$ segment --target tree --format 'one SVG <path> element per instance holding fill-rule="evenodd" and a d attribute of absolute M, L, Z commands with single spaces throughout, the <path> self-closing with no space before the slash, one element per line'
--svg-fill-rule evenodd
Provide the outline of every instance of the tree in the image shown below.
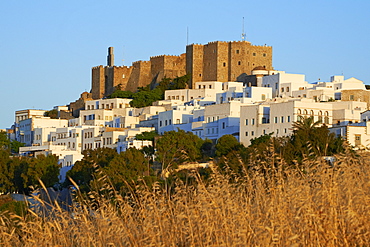
<path fill-rule="evenodd" d="M 133 100 L 129 104 L 133 107 L 139 108 L 149 106 L 151 106 L 153 102 L 160 100 L 162 100 L 164 94 L 160 89 L 156 88 L 156 89 L 149 91 L 140 91 L 136 93 L 132 96 Z"/>
<path fill-rule="evenodd" d="M 202 155 L 200 149 L 204 142 L 202 139 L 190 132 L 187 133 L 183 130 L 178 129 L 178 131 L 171 131 L 165 132 L 163 136 L 159 138 L 156 144 L 156 150 L 157 148 L 156 156 L 156 160 L 162 164 L 163 169 L 169 169 L 176 168 L 180 164 L 187 162 L 193 162 L 201 159 Z"/>
<path fill-rule="evenodd" d="M 6 132 L 2 131 L 0 131 L 0 149 L 3 150 L 9 150 L 10 146 L 10 140 L 9 140 Z"/>
<path fill-rule="evenodd" d="M 134 93 L 130 91 L 115 90 L 108 98 L 130 98 L 130 99 L 132 98 Z"/>
<path fill-rule="evenodd" d="M 96 169 L 99 168 L 104 167 L 109 165 L 110 161 L 114 159 L 118 155 L 115 149 L 107 148 L 99 148 L 93 150 L 91 149 L 82 151 L 84 157 L 81 161 L 77 161 L 70 171 L 67 172 L 67 176 L 73 179 L 76 183 L 80 185 L 82 190 L 88 190 L 89 188 L 90 181 L 92 181 L 95 175 Z M 70 185 L 70 181 L 67 179 L 64 185 L 66 186 Z"/>
<path fill-rule="evenodd" d="M 25 176 L 23 176 L 26 188 L 27 186 L 39 184 L 40 179 L 46 187 L 50 187 L 55 185 L 60 180 L 58 179 L 60 167 L 58 163 L 58 157 L 55 155 L 49 155 L 47 156 L 43 155 L 39 155 L 35 158 L 29 159 L 29 162 L 27 172 Z"/>
<path fill-rule="evenodd" d="M 22 143 L 15 140 L 12 140 L 10 144 L 11 150 L 11 152 L 15 153 L 19 153 L 19 149 L 20 147 L 24 147 L 25 145 L 25 143 Z"/>
<path fill-rule="evenodd" d="M 159 135 L 158 134 L 155 130 L 153 131 L 147 132 L 143 132 L 139 134 L 138 134 L 135 136 L 136 140 L 145 140 L 154 141 L 154 138 Z"/>
<path fill-rule="evenodd" d="M 10 192 L 13 187 L 13 185 L 12 180 L 14 176 L 14 172 L 12 170 L 13 167 L 11 166 L 10 165 L 11 158 L 9 156 L 9 152 L 6 150 L 0 149 L 0 191 L 4 193 Z"/>
<path fill-rule="evenodd" d="M 287 144 L 283 148 L 284 159 L 290 164 L 294 159 L 300 162 L 305 158 L 315 158 L 319 156 L 323 156 L 332 155 L 343 151 L 343 140 L 339 137 L 335 137 L 335 134 L 330 132 L 327 126 L 323 125 L 319 127 L 320 122 L 315 122 L 312 117 L 304 117 L 298 121 L 293 124 L 293 134 Z"/>
<path fill-rule="evenodd" d="M 241 149 L 243 147 L 233 135 L 224 135 L 218 139 L 216 146 L 216 153 L 215 151 L 216 157 L 226 156 L 224 155 L 226 155 L 232 151 L 237 151 Z"/>
<path fill-rule="evenodd" d="M 45 117 L 49 117 L 53 119 L 58 119 L 58 111 L 55 109 L 51 109 L 53 110 L 46 111 L 44 114 Z"/>
<path fill-rule="evenodd" d="M 121 188 L 126 186 L 126 183 L 131 186 L 137 185 L 139 178 L 144 178 L 145 172 L 148 177 L 150 172 L 149 164 L 143 153 L 135 148 L 131 148 L 123 152 L 122 152 L 111 160 L 108 165 L 103 168 L 104 173 L 108 176 L 110 180 L 113 184 L 116 190 L 121 190 Z"/>

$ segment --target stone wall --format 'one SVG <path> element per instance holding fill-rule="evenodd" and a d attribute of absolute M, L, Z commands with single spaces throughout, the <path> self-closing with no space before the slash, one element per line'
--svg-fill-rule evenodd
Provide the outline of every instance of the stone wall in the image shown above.
<path fill-rule="evenodd" d="M 268 70 L 272 70 L 272 47 L 268 46 L 253 46 L 250 42 L 244 41 L 223 42 L 217 41 L 215 42 L 211 42 L 205 45 L 194 44 L 187 46 L 186 67 L 187 72 L 191 74 L 191 83 L 194 87 L 195 82 L 202 81 L 219 81 L 223 82 L 232 81 L 239 81 L 247 75 L 250 75 L 252 70 L 256 67 L 261 66 Z"/>
<path fill-rule="evenodd" d="M 74 102 L 71 102 L 69 105 L 69 110 L 72 114 L 73 117 L 78 118 L 79 116 L 80 110 L 84 110 L 85 108 L 85 102 L 93 100 L 92 95 L 92 93 L 84 92 L 83 92 L 80 97 L 79 99 Z"/>
<path fill-rule="evenodd" d="M 138 61 L 133 63 L 131 67 L 123 66 L 100 66 L 92 68 L 92 99 L 98 99 L 113 93 L 117 85 L 121 84 L 121 90 L 136 91 L 138 87 L 144 87 L 149 84 L 156 84 L 165 77 L 174 78 L 182 76 L 187 73 L 191 74 L 191 79 L 190 88 L 194 88 L 195 83 L 201 81 L 219 81 L 223 82 L 232 81 L 243 81 L 239 78 L 245 78 L 245 75 L 250 75 L 252 70 L 256 67 L 261 66 L 268 70 L 272 70 L 272 47 L 268 46 L 255 46 L 246 41 L 235 41 L 231 42 L 215 41 L 205 45 L 195 44 L 186 46 L 186 53 L 177 56 L 163 55 L 151 57 L 149 61 Z"/>
<path fill-rule="evenodd" d="M 358 89 L 360 90 L 342 90 L 341 95 L 341 100 L 344 101 L 356 101 L 367 102 L 367 108 L 369 111 L 370 107 L 370 91 L 368 90 L 362 90 Z"/>

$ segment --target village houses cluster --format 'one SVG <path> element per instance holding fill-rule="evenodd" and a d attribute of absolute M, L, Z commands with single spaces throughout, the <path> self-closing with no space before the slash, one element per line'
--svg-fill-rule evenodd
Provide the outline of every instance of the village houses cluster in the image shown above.
<path fill-rule="evenodd" d="M 325 125 L 335 134 L 344 138 L 355 148 L 370 148 L 369 95 L 364 83 L 356 78 L 345 79 L 343 75 L 332 76 L 329 81 L 320 81 L 313 83 L 306 82 L 304 75 L 287 73 L 283 71 L 269 70 L 260 65 L 252 69 L 253 82 L 217 81 L 203 81 L 193 82 L 192 88 L 165 91 L 164 100 L 158 101 L 151 106 L 136 109 L 130 106 L 131 99 L 115 98 L 106 98 L 83 100 L 83 106 L 77 111 L 78 117 L 63 120 L 61 116 L 68 106 L 55 106 L 60 118 L 54 119 L 44 116 L 45 110 L 27 110 L 15 111 L 15 123 L 8 131 L 10 138 L 26 144 L 20 148 L 20 155 L 56 154 L 59 158 L 59 162 L 62 166 L 60 180 L 64 180 L 66 172 L 79 160 L 83 158 L 82 151 L 106 147 L 116 149 L 118 153 L 131 147 L 140 148 L 154 144 L 150 141 L 134 139 L 136 135 L 145 132 L 155 131 L 159 134 L 178 129 L 193 133 L 203 139 L 209 139 L 215 142 L 222 136 L 228 134 L 235 136 L 243 145 L 248 146 L 253 138 L 268 134 L 278 137 L 292 135 L 292 123 L 304 117 L 311 117 Z M 81 99 L 90 93 L 84 92 Z"/>

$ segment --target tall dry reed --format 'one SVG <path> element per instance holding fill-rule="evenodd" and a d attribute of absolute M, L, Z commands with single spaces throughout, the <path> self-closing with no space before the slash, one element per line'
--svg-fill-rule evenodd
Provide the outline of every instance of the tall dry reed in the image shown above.
<path fill-rule="evenodd" d="M 88 198 L 78 193 L 76 207 L 73 216 L 56 207 L 54 213 L 47 217 L 42 217 L 31 213 L 25 218 L 14 216 L 10 218 L 3 215 L 0 219 L 0 241 L 2 246 L 370 246 L 370 162 L 365 154 L 356 158 L 352 153 L 337 157 L 337 161 L 333 167 L 323 161 L 305 162 L 302 168 L 273 168 L 265 161 L 260 164 L 265 169 L 254 169 L 241 178 L 232 178 L 228 175 L 214 173 L 211 181 L 205 185 L 200 179 L 196 186 L 186 186 L 179 181 L 174 191 L 170 194 L 156 185 L 153 190 L 142 190 L 124 198 L 114 191 L 107 181 L 100 190 L 90 193 Z M 284 167 L 283 163 L 277 167 Z"/>

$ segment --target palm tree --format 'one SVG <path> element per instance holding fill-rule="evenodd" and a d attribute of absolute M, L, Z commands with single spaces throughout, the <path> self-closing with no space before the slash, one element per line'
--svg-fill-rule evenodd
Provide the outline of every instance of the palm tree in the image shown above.
<path fill-rule="evenodd" d="M 314 116 L 306 117 L 307 116 L 303 117 L 299 120 L 293 123 L 292 125 L 294 133 L 300 132 L 301 131 L 304 133 L 308 134 L 312 132 L 315 128 L 319 127 L 320 123 L 320 121 L 314 121 Z"/>

